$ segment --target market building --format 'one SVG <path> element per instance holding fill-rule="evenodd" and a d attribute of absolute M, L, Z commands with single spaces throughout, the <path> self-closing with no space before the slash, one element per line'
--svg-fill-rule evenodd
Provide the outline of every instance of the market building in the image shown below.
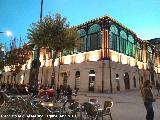
<path fill-rule="evenodd" d="M 129 90 L 134 89 L 139 89 L 140 85 L 147 79 L 151 81 L 153 85 L 160 79 L 160 52 L 154 45 L 147 41 L 141 40 L 134 32 L 123 25 L 111 17 L 109 16 L 104 16 L 87 22 L 76 27 L 80 30 L 78 30 L 82 43 L 78 49 L 71 53 L 64 52 L 62 57 L 57 58 L 54 64 L 55 68 L 56 84 L 69 85 L 74 89 L 79 89 L 79 91 L 102 92 L 108 93 L 113 92 Z M 39 71 L 38 79 L 40 84 L 50 84 L 51 80 L 52 70 L 53 64 L 52 66 L 51 51 L 46 51 L 43 47 L 40 52 L 40 59 L 39 57 L 41 63 Z M 17 77 L 17 82 L 23 84 L 27 84 L 29 80 L 29 74 L 32 62 L 35 51 L 33 49 L 33 55 L 31 55 L 31 59 L 24 65 L 23 70 Z M 7 67 L 5 68 L 6 72 L 2 78 L 2 82 L 10 82 L 14 83 L 15 81 L 12 80 L 12 77 L 8 71 Z"/>

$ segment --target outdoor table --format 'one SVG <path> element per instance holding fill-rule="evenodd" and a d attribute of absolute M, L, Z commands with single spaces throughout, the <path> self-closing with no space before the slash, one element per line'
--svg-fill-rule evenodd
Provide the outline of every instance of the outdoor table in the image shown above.
<path fill-rule="evenodd" d="M 15 98 L 21 97 L 25 99 L 27 99 L 31 96 L 29 95 L 10 95 L 9 94 L 10 98 L 14 99 Z"/>
<path fill-rule="evenodd" d="M 64 103 L 60 103 L 56 102 L 57 103 L 49 102 L 42 102 L 41 105 L 45 107 L 54 108 L 54 109 L 57 108 L 63 108 Z"/>
<path fill-rule="evenodd" d="M 30 101 L 35 105 L 44 101 L 45 100 L 47 99 L 44 98 L 35 98 Z"/>
<path fill-rule="evenodd" d="M 100 107 L 100 104 L 97 102 L 93 102 L 89 101 L 88 103 L 92 104 L 93 105 L 98 108 Z"/>

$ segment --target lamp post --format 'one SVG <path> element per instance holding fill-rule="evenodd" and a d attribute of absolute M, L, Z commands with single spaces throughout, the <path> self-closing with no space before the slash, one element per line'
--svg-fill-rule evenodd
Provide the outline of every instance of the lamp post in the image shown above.
<path fill-rule="evenodd" d="M 0 49 L 0 81 L 1 81 L 2 75 L 2 73 L 4 69 L 4 57 L 5 53 L 4 50 L 4 46 L 5 45 L 1 44 Z M 2 83 L 3 82 L 1 82 L 1 83 Z"/>
<path fill-rule="evenodd" d="M 2 79 L 1 81 L 2 75 L 2 71 L 0 69 L 0 86 L 2 83 Z"/>
<path fill-rule="evenodd" d="M 8 37 L 12 36 L 12 33 L 10 31 L 5 31 L 5 32 L 0 31 L 0 34 L 5 34 Z M 4 49 L 4 48 L 3 48 Z M 4 50 L 3 51 L 4 51 Z"/>
<path fill-rule="evenodd" d="M 29 81 L 30 89 L 33 89 L 30 91 L 35 92 L 32 94 L 37 94 L 38 90 L 38 77 L 40 64 L 41 64 L 39 59 L 40 53 L 40 49 L 38 45 L 34 45 L 33 52 L 33 57 L 32 55 L 33 59 L 31 65 L 30 73 L 29 77 Z M 40 17 L 40 25 L 42 22 L 42 15 L 43 11 L 42 13 L 43 9 L 43 0 L 41 0 L 41 4 Z"/>
<path fill-rule="evenodd" d="M 41 10 L 40 15 L 40 19 L 42 19 L 42 15 L 43 7 L 43 0 L 41 0 Z"/>

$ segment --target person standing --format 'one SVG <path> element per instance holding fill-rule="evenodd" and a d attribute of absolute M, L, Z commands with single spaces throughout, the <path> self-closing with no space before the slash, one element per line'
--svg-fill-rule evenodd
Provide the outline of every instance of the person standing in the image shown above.
<path fill-rule="evenodd" d="M 72 88 L 71 90 L 70 85 L 68 85 L 66 91 L 66 95 L 68 99 L 72 99 Z"/>
<path fill-rule="evenodd" d="M 155 99 L 154 99 L 151 87 L 150 81 L 148 80 L 146 80 L 143 85 L 142 88 L 142 90 L 141 90 L 144 103 L 144 105 L 146 109 L 147 113 L 146 116 L 146 120 L 153 120 L 154 118 L 154 112 L 152 103 L 155 102 Z"/>

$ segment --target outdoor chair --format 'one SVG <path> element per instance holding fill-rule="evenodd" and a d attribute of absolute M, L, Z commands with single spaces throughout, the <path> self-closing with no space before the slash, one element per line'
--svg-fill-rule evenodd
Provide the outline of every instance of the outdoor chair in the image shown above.
<path fill-rule="evenodd" d="M 0 92 L 0 106 L 4 103 L 4 99 L 1 91 Z"/>
<path fill-rule="evenodd" d="M 62 112 L 55 110 L 50 110 L 49 108 L 42 106 L 44 105 L 38 104 L 36 105 L 37 113 L 37 114 L 42 115 L 42 117 L 38 119 L 45 120 L 56 120 L 60 119 L 60 113 Z M 50 116 L 51 115 L 53 116 Z"/>
<path fill-rule="evenodd" d="M 78 94 L 79 89 L 76 89 L 72 95 L 75 96 L 75 99 Z"/>
<path fill-rule="evenodd" d="M 30 114 L 34 114 L 32 105 L 29 101 L 24 99 L 21 97 L 19 97 L 19 106 L 21 110 L 21 114 L 25 115 Z"/>
<path fill-rule="evenodd" d="M 3 96 L 4 101 L 2 105 L 3 106 L 7 106 L 10 101 L 11 103 L 11 100 L 10 95 L 9 97 L 6 93 L 2 92 L 1 91 L 2 98 Z"/>
<path fill-rule="evenodd" d="M 70 101 L 70 103 L 68 102 L 65 104 L 63 114 L 67 116 L 69 116 L 67 115 L 71 116 L 71 118 L 73 118 L 77 120 L 79 117 L 80 119 L 80 103 L 73 100 L 74 101 Z"/>
<path fill-rule="evenodd" d="M 4 112 L 5 112 L 10 108 L 11 111 L 11 107 L 12 108 L 16 106 L 15 101 L 15 99 L 13 99 L 5 93 L 3 91 L 2 95 L 4 100 L 4 102 L 1 106 L 1 109 L 0 114 L 4 114 Z"/>
<path fill-rule="evenodd" d="M 73 99 L 68 99 L 70 100 L 65 100 L 63 107 L 63 112 L 66 112 L 67 111 L 69 106 L 75 102 L 75 100 Z"/>
<path fill-rule="evenodd" d="M 24 109 L 25 113 L 24 113 L 25 117 L 26 117 L 26 115 L 30 115 L 31 114 L 31 115 L 36 115 L 37 114 L 37 109 L 35 105 L 31 103 L 31 101 L 23 99 L 25 104 L 25 107 L 23 108 Z M 34 117 L 28 117 L 23 120 L 34 120 L 35 119 Z M 37 118 L 36 119 L 37 119 Z"/>
<path fill-rule="evenodd" d="M 37 114 L 42 115 L 43 115 L 42 118 L 39 119 L 44 120 L 49 120 L 49 117 L 46 116 L 51 115 L 52 115 L 52 111 L 48 109 L 48 108 L 41 105 L 42 104 L 38 104 L 36 105 L 37 113 Z"/>
<path fill-rule="evenodd" d="M 113 101 L 109 100 L 108 100 L 104 102 L 104 108 L 102 109 L 98 109 L 98 113 L 101 118 L 102 116 L 102 120 L 103 120 L 103 116 L 109 115 L 111 120 L 112 120 L 111 109 L 113 106 Z"/>
<path fill-rule="evenodd" d="M 89 101 L 95 103 L 95 104 L 99 102 L 98 101 L 96 98 L 93 98 L 89 99 Z"/>
<path fill-rule="evenodd" d="M 94 103 L 96 107 L 100 107 L 100 103 L 99 105 L 98 100 L 97 98 L 92 98 L 88 100 L 90 101 L 88 102 L 90 102 Z"/>
<path fill-rule="evenodd" d="M 67 98 L 62 98 L 56 101 L 60 103 L 65 103 L 67 100 Z"/>
<path fill-rule="evenodd" d="M 94 120 L 98 119 L 98 109 L 95 105 L 88 102 L 84 102 L 86 103 L 83 103 L 82 116 L 83 119 L 87 119 L 88 120 L 88 117 L 90 120 Z"/>

